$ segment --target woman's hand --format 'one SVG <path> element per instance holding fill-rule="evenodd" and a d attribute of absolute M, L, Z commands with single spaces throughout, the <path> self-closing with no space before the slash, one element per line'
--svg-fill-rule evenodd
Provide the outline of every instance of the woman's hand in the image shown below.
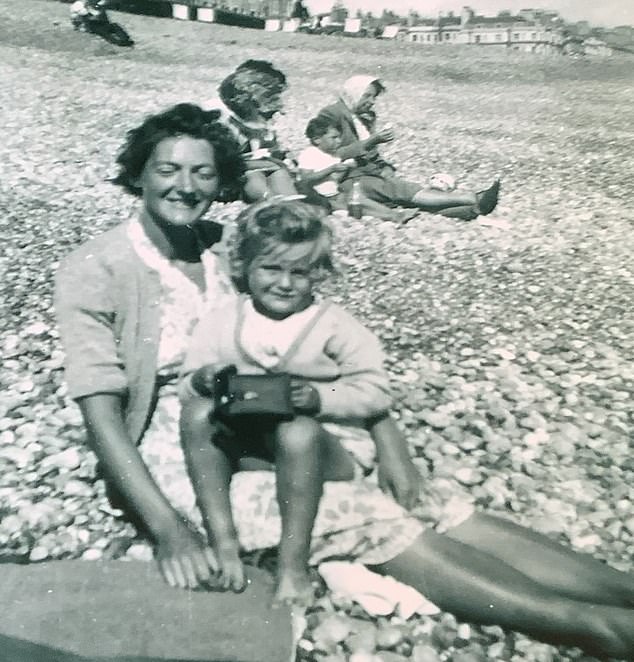
<path fill-rule="evenodd" d="M 378 480 L 380 488 L 391 495 L 400 505 L 409 510 L 414 506 L 419 497 L 421 485 L 421 475 L 409 456 L 403 456 L 399 454 L 383 453 L 379 460 L 378 471 Z"/>
<path fill-rule="evenodd" d="M 350 169 L 351 165 L 344 162 L 340 162 L 332 165 L 329 168 L 331 174 L 344 174 Z"/>
<path fill-rule="evenodd" d="M 181 521 L 176 523 L 164 532 L 155 536 L 155 554 L 161 573 L 169 586 L 190 589 L 204 588 L 209 589 L 219 588 L 218 581 L 219 564 L 213 551 L 205 542 L 202 537 L 191 529 L 186 523 Z"/>
<path fill-rule="evenodd" d="M 377 132 L 371 136 L 370 140 L 374 146 L 376 145 L 393 141 L 395 137 L 393 130 L 390 128 L 386 128 Z"/>
<path fill-rule="evenodd" d="M 316 389 L 307 382 L 303 380 L 291 380 L 291 402 L 294 408 L 300 413 L 308 415 L 313 415 L 319 412 L 321 408 L 321 400 L 319 394 Z"/>

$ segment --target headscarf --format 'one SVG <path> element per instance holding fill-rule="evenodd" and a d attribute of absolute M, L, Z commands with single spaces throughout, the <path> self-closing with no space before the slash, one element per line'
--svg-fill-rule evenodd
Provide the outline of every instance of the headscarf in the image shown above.
<path fill-rule="evenodd" d="M 355 75 L 345 81 L 339 96 L 340 99 L 344 104 L 353 114 L 356 106 L 363 95 L 371 85 L 375 83 L 382 92 L 385 88 L 379 78 L 368 75 Z"/>

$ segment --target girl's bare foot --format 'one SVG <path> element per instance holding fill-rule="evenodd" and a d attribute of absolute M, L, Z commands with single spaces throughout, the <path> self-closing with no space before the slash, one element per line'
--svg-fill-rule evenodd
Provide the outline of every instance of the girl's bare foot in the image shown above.
<path fill-rule="evenodd" d="M 273 605 L 292 605 L 306 607 L 313 601 L 314 595 L 314 591 L 307 571 L 281 571 L 278 577 L 277 588 L 273 600 Z"/>
<path fill-rule="evenodd" d="M 214 582 L 214 588 L 222 590 L 230 590 L 234 592 L 242 592 L 246 587 L 246 576 L 243 564 L 237 548 L 219 548 L 214 550 L 216 554 L 219 570 Z"/>

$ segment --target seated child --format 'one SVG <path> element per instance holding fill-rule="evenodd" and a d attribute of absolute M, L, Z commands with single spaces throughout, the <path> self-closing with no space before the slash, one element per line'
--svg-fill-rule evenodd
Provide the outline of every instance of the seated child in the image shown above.
<path fill-rule="evenodd" d="M 322 421 L 379 420 L 388 412 L 391 402 L 388 378 L 383 368 L 383 353 L 376 337 L 343 309 L 328 300 L 316 300 L 313 290 L 317 282 L 332 269 L 330 231 L 319 208 L 297 201 L 266 201 L 249 207 L 238 218 L 232 267 L 243 294 L 203 316 L 193 334 L 185 363 L 182 390 L 181 437 L 199 508 L 219 564 L 222 588 L 242 590 L 245 580 L 229 498 L 231 474 L 246 456 L 274 462 L 282 527 L 276 600 L 305 603 L 313 596 L 308 571 L 311 534 L 325 480 L 351 480 L 361 469 L 363 458 L 353 456 L 355 443 L 341 441 L 322 427 Z M 291 380 L 291 400 L 296 414 L 292 420 L 276 423 L 234 424 L 209 413 L 217 372 L 228 366 L 235 366 L 239 374 L 289 373 Z M 386 463 L 397 463 L 404 471 L 391 473 L 401 479 L 412 466 L 394 456 L 390 423 L 382 424 L 385 450 L 374 440 Z M 387 479 L 386 489 L 398 490 Z"/>
<path fill-rule="evenodd" d="M 348 186 L 342 187 L 341 184 L 355 163 L 354 159 L 343 161 L 335 155 L 341 144 L 341 135 L 337 127 L 326 118 L 317 117 L 310 120 L 304 132 L 312 144 L 298 155 L 297 161 L 300 177 L 299 190 L 303 192 L 311 188 L 318 194 L 327 199 L 331 211 L 347 209 L 351 187 L 351 181 Z M 363 213 L 380 219 L 404 223 L 416 215 L 417 211 L 405 210 L 396 211 L 376 201 L 369 199 L 361 187 L 361 201 Z"/>

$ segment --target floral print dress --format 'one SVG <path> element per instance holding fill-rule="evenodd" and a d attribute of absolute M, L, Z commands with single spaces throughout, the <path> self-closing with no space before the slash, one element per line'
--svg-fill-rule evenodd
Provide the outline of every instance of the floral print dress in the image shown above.
<path fill-rule="evenodd" d="M 203 308 L 233 295 L 232 286 L 213 253 L 206 251 L 202 257 L 206 288 L 204 293 L 183 273 L 158 251 L 147 237 L 138 221 L 130 221 L 129 236 L 138 254 L 148 266 L 159 273 L 162 287 L 160 340 L 157 380 L 158 388 L 157 403 L 149 426 L 140 444 L 140 453 L 159 487 L 174 507 L 196 525 L 201 526 L 201 520 L 179 439 L 180 404 L 177 392 L 178 373 L 186 352 L 188 340 Z M 414 517 L 378 488 L 375 472 L 359 471 L 354 481 L 326 482 L 314 528 L 311 550 L 311 563 L 316 564 L 327 559 L 346 558 L 368 564 L 377 564 L 390 560 L 409 547 L 427 526 L 443 530 L 465 520 L 471 513 L 469 504 L 442 503 L 438 498 L 426 497 L 426 515 Z M 274 471 L 243 471 L 234 474 L 230 490 L 233 516 L 241 547 L 246 551 L 277 546 L 280 538 L 281 522 L 276 496 Z M 360 466 L 367 467 L 373 460 L 373 445 L 366 430 L 329 424 L 329 431 L 337 435 Z"/>

